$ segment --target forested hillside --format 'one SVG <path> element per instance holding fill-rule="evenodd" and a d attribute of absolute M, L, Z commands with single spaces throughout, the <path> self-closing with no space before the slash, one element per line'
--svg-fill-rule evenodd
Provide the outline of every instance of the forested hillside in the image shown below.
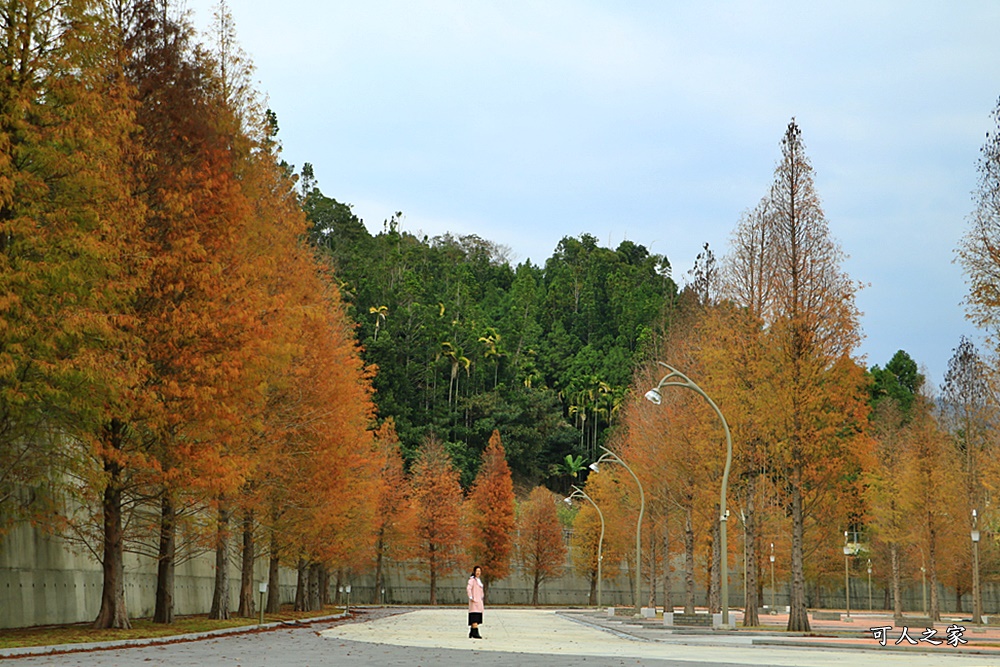
<path fill-rule="evenodd" d="M 350 312 L 359 325 L 358 336 L 366 361 L 379 369 L 374 381 L 380 418 L 393 417 L 407 458 L 411 459 L 429 432 L 444 440 L 467 486 L 494 428 L 502 434 L 515 478 L 524 484 L 546 481 L 553 485 L 593 458 L 630 384 L 633 362 L 649 339 L 655 320 L 678 293 L 666 258 L 628 240 L 614 249 L 602 248 L 591 234 L 562 238 L 542 268 L 527 261 L 515 266 L 507 260 L 506 249 L 477 235 L 421 238 L 400 229 L 400 214 L 385 222 L 383 231 L 373 236 L 347 205 L 323 194 L 314 180 L 312 167 L 306 164 L 301 177 L 303 204 L 311 224 L 311 238 L 332 264 Z"/>

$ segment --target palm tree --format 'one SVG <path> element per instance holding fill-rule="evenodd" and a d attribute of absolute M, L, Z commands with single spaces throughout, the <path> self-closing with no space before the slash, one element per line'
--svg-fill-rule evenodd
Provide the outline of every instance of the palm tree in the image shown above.
<path fill-rule="evenodd" d="M 374 335 L 374 340 L 377 341 L 377 335 L 380 327 L 380 323 L 385 320 L 388 311 L 388 307 L 384 305 L 378 307 L 373 306 L 369 308 L 369 313 L 376 315 Z"/>
<path fill-rule="evenodd" d="M 450 407 L 452 403 L 453 388 L 457 399 L 457 380 L 459 367 L 463 367 L 468 374 L 471 364 L 471 360 L 463 354 L 459 348 L 450 342 L 446 341 L 441 343 L 442 351 L 440 355 L 450 360 L 451 365 L 448 401 Z"/>
<path fill-rule="evenodd" d="M 553 475 L 561 478 L 570 478 L 577 479 L 580 472 L 586 469 L 583 456 L 574 456 L 568 453 L 562 462 L 551 466 L 549 472 Z M 569 483 L 568 479 L 561 485 L 564 491 L 568 487 Z"/>
<path fill-rule="evenodd" d="M 498 382 L 498 370 L 501 358 L 507 355 L 500 349 L 500 335 L 495 328 L 488 327 L 485 335 L 478 338 L 478 342 L 483 343 L 486 348 L 484 352 L 484 358 L 488 360 L 491 358 L 495 359 L 494 386 L 494 390 Z"/>

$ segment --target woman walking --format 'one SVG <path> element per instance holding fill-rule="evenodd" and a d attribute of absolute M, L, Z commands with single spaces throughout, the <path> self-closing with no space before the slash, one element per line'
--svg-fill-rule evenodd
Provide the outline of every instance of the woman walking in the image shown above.
<path fill-rule="evenodd" d="M 473 569 L 467 585 L 467 590 L 469 601 L 469 609 L 468 620 L 470 627 L 469 638 L 478 639 L 482 639 L 478 629 L 479 625 L 483 624 L 484 600 L 484 588 L 481 580 L 482 568 L 477 565 Z"/>

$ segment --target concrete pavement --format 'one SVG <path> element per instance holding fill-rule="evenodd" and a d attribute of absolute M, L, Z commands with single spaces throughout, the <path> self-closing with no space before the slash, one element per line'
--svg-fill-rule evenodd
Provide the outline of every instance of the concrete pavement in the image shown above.
<path fill-rule="evenodd" d="M 321 632 L 324 637 L 384 645 L 443 648 L 457 651 L 541 654 L 556 657 L 572 656 L 605 659 L 667 660 L 682 663 L 833 667 L 847 661 L 855 665 L 904 666 L 959 665 L 1000 665 L 1000 652 L 997 643 L 966 634 L 967 644 L 954 648 L 944 643 L 936 647 L 923 642 L 916 646 L 894 646 L 897 636 L 889 632 L 885 648 L 863 627 L 841 636 L 789 636 L 775 632 L 745 631 L 734 632 L 670 630 L 654 622 L 634 623 L 629 620 L 613 619 L 590 612 L 503 608 L 486 610 L 482 641 L 468 640 L 463 609 L 422 609 L 361 624 L 340 625 Z M 914 639 L 921 637 L 921 632 L 913 632 Z"/>
<path fill-rule="evenodd" d="M 768 630 L 721 631 L 665 628 L 661 622 L 608 617 L 591 611 L 512 608 L 487 608 L 482 641 L 469 640 L 464 607 L 406 609 L 366 608 L 349 618 L 209 638 L 199 641 L 176 641 L 128 647 L 105 646 L 103 650 L 19 657 L 16 666 L 65 665 L 92 667 L 167 665 L 174 667 L 262 667 L 294 665 L 361 667 L 395 665 L 447 665 L 569 667 L 573 665 L 644 665 L 660 667 L 702 667 L 706 665 L 755 665 L 831 667 L 845 663 L 886 667 L 946 665 L 1000 667 L 1000 627 L 963 635 L 969 643 L 955 649 L 944 644 L 894 645 L 901 628 L 889 633 L 884 648 L 867 631 L 870 623 L 883 623 L 881 616 L 855 616 L 853 622 L 818 621 L 811 636 L 791 636 L 775 627 Z M 921 633 L 911 626 L 912 637 L 921 637 Z"/>

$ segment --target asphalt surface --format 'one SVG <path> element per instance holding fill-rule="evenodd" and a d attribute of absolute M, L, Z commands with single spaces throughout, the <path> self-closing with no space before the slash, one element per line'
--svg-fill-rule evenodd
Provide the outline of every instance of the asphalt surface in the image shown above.
<path fill-rule="evenodd" d="M 187 641 L 15 657 L 5 663 L 18 666 L 57 665 L 88 667 L 164 665 L 180 667 L 265 667 L 291 665 L 313 666 L 342 665 L 350 667 L 385 665 L 521 665 L 549 667 L 576 665 L 648 665 L 662 667 L 720 665 L 790 666 L 876 665 L 880 667 L 950 665 L 957 667 L 1000 666 L 1000 643 L 983 634 L 965 634 L 969 643 L 958 648 L 943 645 L 893 646 L 898 631 L 889 634 L 887 646 L 881 647 L 867 631 L 868 624 L 880 622 L 875 618 L 854 618 L 857 629 L 846 633 L 799 637 L 777 632 L 714 632 L 663 628 L 662 623 L 610 618 L 587 611 L 520 609 L 487 609 L 481 641 L 468 639 L 464 608 L 361 609 L 348 618 Z"/>

